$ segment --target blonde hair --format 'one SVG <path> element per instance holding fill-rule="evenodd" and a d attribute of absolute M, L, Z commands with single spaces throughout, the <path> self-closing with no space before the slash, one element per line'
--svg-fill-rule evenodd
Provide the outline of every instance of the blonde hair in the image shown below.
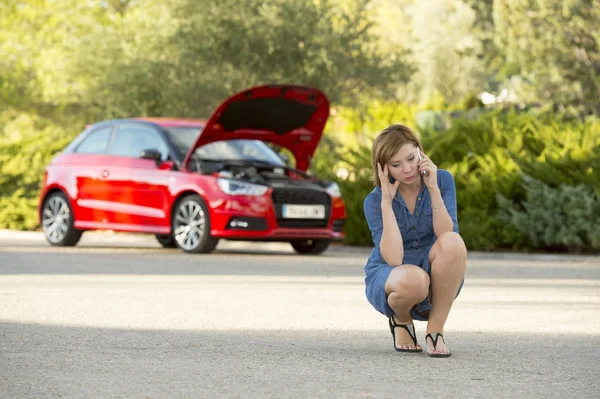
<path fill-rule="evenodd" d="M 380 132 L 373 143 L 371 152 L 373 171 L 372 180 L 376 186 L 381 187 L 381 183 L 378 172 L 378 163 L 385 167 L 392 157 L 399 151 L 402 146 L 408 142 L 410 142 L 422 150 L 422 145 L 419 139 L 413 131 L 406 126 L 399 124 L 395 124 L 389 126 Z"/>

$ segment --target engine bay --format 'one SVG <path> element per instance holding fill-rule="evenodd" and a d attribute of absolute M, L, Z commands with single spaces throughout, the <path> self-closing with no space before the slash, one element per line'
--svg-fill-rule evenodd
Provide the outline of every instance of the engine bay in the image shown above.
<path fill-rule="evenodd" d="M 216 176 L 254 184 L 269 186 L 295 186 L 316 187 L 326 188 L 326 183 L 317 178 L 299 170 L 293 168 L 252 161 L 224 161 L 202 160 L 197 163 L 197 171 L 202 174 Z"/>

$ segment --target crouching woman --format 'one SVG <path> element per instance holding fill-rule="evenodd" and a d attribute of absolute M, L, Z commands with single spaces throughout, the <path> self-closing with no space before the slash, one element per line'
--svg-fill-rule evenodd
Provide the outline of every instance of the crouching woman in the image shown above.
<path fill-rule="evenodd" d="M 453 176 L 447 170 L 440 170 L 423 151 L 420 141 L 410 129 L 403 125 L 392 125 L 380 132 L 372 146 L 373 179 L 376 186 L 364 200 L 364 213 L 372 235 L 374 247 L 365 267 L 366 297 L 374 308 L 387 317 L 395 349 L 401 352 L 423 352 L 415 334 L 414 320 L 427 321 L 425 340 L 428 354 L 433 357 L 449 357 L 451 353 L 444 338 L 444 327 L 454 301 L 461 289 L 464 281 L 467 253 L 465 245 L 458 232 L 456 192 Z"/>

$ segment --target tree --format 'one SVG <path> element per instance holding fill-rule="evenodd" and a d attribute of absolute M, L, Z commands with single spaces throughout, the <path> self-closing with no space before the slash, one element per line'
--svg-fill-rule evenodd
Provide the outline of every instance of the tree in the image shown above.
<path fill-rule="evenodd" d="M 490 92 L 498 92 L 502 87 L 502 82 L 505 75 L 505 71 L 504 54 L 495 41 L 494 8 L 494 0 L 465 0 L 464 3 L 471 7 L 475 13 L 475 18 L 471 29 L 473 36 L 481 43 L 481 50 L 478 55 L 483 71 L 482 90 Z"/>
<path fill-rule="evenodd" d="M 428 101 L 436 95 L 441 94 L 448 103 L 455 103 L 470 95 L 481 93 L 486 71 L 483 64 L 481 39 L 473 34 L 473 27 L 476 21 L 476 14 L 474 10 L 462 1 L 450 0 L 431 0 L 426 2 L 415 2 L 410 9 L 412 24 L 412 42 L 411 47 L 413 59 L 419 72 L 415 75 L 421 93 L 420 98 L 422 102 Z"/>
<path fill-rule="evenodd" d="M 582 115 L 593 113 L 600 115 L 600 33 L 598 27 L 600 23 L 600 0 L 496 0 L 494 4 L 494 17 L 497 43 L 506 53 L 508 63 L 514 67 L 511 75 L 519 77 L 517 88 L 523 101 L 530 102 L 536 101 L 549 102 L 559 109 L 565 109 L 572 106 Z"/>
<path fill-rule="evenodd" d="M 290 83 L 311 85 L 323 89 L 333 103 L 355 105 L 367 97 L 393 98 L 397 86 L 408 79 L 412 70 L 407 64 L 404 50 L 397 47 L 389 51 L 382 51 L 374 34 L 373 9 L 370 0 L 355 0 L 338 3 L 327 0 L 321 1 L 247 0 L 241 8 L 236 0 L 224 0 L 217 3 L 208 0 L 187 2 L 176 13 L 183 22 L 173 40 L 181 51 L 177 67 L 174 72 L 176 89 L 196 107 L 191 112 L 205 111 L 214 108 L 214 98 L 223 99 L 232 93 L 252 85 L 266 83 Z"/>

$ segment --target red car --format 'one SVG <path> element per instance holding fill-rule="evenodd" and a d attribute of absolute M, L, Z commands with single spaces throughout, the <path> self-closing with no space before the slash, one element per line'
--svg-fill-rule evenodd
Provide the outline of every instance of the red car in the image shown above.
<path fill-rule="evenodd" d="M 318 254 L 326 250 L 332 241 L 342 239 L 346 216 L 345 205 L 337 185 L 306 173 L 329 115 L 329 103 L 325 95 L 317 89 L 297 86 L 274 85 L 250 88 L 227 99 L 213 114 L 208 121 L 170 118 L 145 118 L 110 120 L 89 126 L 50 162 L 45 171 L 38 210 L 40 223 L 49 244 L 60 246 L 74 246 L 85 230 L 110 230 L 153 234 L 164 247 L 178 247 L 189 253 L 207 253 L 213 250 L 220 239 L 239 240 L 288 241 L 298 253 Z M 296 165 L 293 169 L 267 142 L 288 150 L 295 156 Z"/>

